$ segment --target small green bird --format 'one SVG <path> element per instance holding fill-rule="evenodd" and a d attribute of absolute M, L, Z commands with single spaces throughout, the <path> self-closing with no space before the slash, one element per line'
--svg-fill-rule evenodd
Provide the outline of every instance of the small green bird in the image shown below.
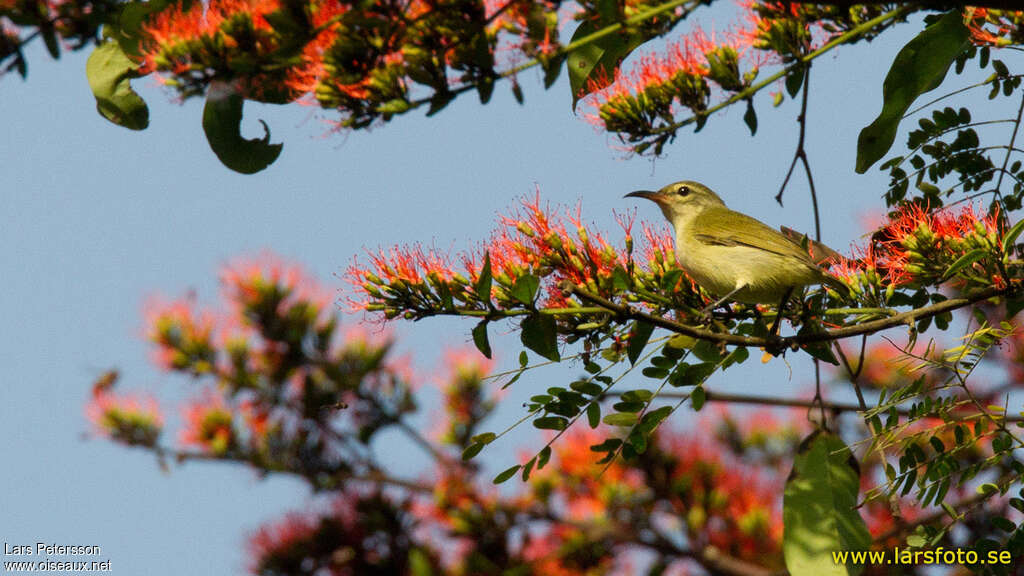
<path fill-rule="evenodd" d="M 849 294 L 848 287 L 820 266 L 821 262 L 837 254 L 818 242 L 809 241 L 814 257 L 801 245 L 802 236 L 785 228 L 784 234 L 749 216 L 729 209 L 717 194 L 702 184 L 692 181 L 681 181 L 666 186 L 657 191 L 634 191 L 625 196 L 645 198 L 654 201 L 675 230 L 677 258 L 680 266 L 703 288 L 720 299 L 704 310 L 708 312 L 730 299 L 745 303 L 785 304 L 794 289 L 817 284 L 826 284 L 844 295 Z"/>

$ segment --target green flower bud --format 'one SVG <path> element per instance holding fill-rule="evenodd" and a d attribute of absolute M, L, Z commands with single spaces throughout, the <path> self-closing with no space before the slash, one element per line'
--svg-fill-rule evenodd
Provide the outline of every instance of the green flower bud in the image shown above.
<path fill-rule="evenodd" d="M 523 234 L 531 238 L 535 236 L 535 231 L 527 223 L 523 222 L 518 222 L 516 225 L 516 229 Z"/>
<path fill-rule="evenodd" d="M 544 240 L 547 245 L 553 249 L 558 250 L 562 248 L 563 246 L 562 240 L 558 234 L 554 232 L 550 232 L 545 236 Z"/>

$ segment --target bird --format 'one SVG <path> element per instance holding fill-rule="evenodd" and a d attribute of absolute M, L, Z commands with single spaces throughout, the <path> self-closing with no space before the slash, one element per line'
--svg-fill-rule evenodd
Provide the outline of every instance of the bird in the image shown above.
<path fill-rule="evenodd" d="M 638 190 L 625 195 L 650 200 L 657 204 L 674 229 L 678 263 L 701 288 L 720 299 L 704 309 L 705 315 L 729 300 L 750 304 L 777 304 L 782 308 L 795 290 L 811 285 L 826 284 L 845 297 L 850 291 L 843 282 L 826 271 L 820 264 L 839 255 L 825 245 L 808 239 L 804 245 L 804 236 L 785 228 L 780 232 L 752 217 L 730 209 L 716 193 L 699 182 L 684 180 L 667 185 L 657 191 Z"/>

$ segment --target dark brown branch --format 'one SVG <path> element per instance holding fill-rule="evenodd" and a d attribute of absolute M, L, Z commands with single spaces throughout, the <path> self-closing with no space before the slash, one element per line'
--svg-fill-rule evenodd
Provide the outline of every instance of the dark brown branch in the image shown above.
<path fill-rule="evenodd" d="M 767 406 L 804 408 L 818 407 L 820 403 L 812 399 L 808 400 L 791 398 L 782 398 L 715 392 L 705 389 L 707 402 L 717 402 L 739 404 L 751 404 Z M 823 409 L 835 412 L 866 412 L 856 403 L 834 402 L 821 402 L 820 404 Z M 667 391 L 657 395 L 662 398 L 679 398 L 688 397 L 690 393 Z M 1016 415 L 1007 415 L 998 419 L 1010 422 L 1024 421 L 1024 416 Z M 911 413 L 910 409 L 897 407 L 895 413 L 906 416 Z M 967 415 L 957 413 L 958 418 L 968 418 L 982 414 Z M 609 395 L 615 396 L 621 394 L 616 392 L 608 392 Z"/>
<path fill-rule="evenodd" d="M 897 525 L 891 528 L 874 539 L 875 543 L 883 543 L 891 538 L 904 535 L 912 531 L 919 526 L 923 526 L 935 523 L 949 515 L 943 508 L 930 514 L 921 517 L 909 522 L 898 522 Z M 970 513 L 970 509 L 988 499 L 990 495 L 981 493 L 977 493 L 956 503 L 951 506 L 954 511 L 966 510 L 966 513 Z"/>
<path fill-rule="evenodd" d="M 1001 288 L 992 287 L 961 298 L 953 298 L 928 306 L 910 310 L 885 318 L 827 331 L 784 337 L 758 337 L 716 332 L 684 324 L 668 318 L 652 315 L 625 304 L 618 304 L 598 295 L 592 294 L 571 283 L 566 282 L 562 286 L 563 291 L 608 310 L 622 319 L 641 320 L 677 333 L 700 339 L 736 346 L 774 348 L 797 347 L 804 344 L 835 341 L 853 336 L 873 333 L 901 325 L 910 325 L 919 320 L 937 316 L 987 299 L 1018 294 L 1021 290 L 1020 284 Z"/>
<path fill-rule="evenodd" d="M 962 8 L 967 6 L 1014 10 L 1021 10 L 1020 0 L 972 0 L 968 1 L 946 0 L 920 0 L 916 2 L 893 2 L 889 0 L 819 0 L 812 2 L 792 2 L 796 4 L 805 4 L 828 5 L 843 8 L 848 8 L 858 5 L 889 5 L 893 4 L 906 5 L 916 5 L 923 9 L 936 10 L 947 10 L 953 8 Z"/>

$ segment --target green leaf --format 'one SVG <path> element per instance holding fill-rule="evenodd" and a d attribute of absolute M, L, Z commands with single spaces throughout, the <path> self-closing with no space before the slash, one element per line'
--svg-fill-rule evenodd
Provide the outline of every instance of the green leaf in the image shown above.
<path fill-rule="evenodd" d="M 540 470 L 547 464 L 550 459 L 552 452 L 551 446 L 545 446 L 539 453 L 537 457 L 537 469 Z"/>
<path fill-rule="evenodd" d="M 455 99 L 456 95 L 450 90 L 444 89 L 436 92 L 430 99 L 430 106 L 425 116 L 430 117 L 436 114 L 442 110 L 451 102 Z"/>
<path fill-rule="evenodd" d="M 489 360 L 492 356 L 492 351 L 489 342 L 487 330 L 488 320 L 483 320 L 472 329 L 472 335 L 474 343 L 479 351 Z"/>
<path fill-rule="evenodd" d="M 568 425 L 568 421 L 566 418 L 558 416 L 548 416 L 539 418 L 533 421 L 534 428 L 545 430 L 564 430 Z"/>
<path fill-rule="evenodd" d="M 615 403 L 612 407 L 615 411 L 622 412 L 638 413 L 644 409 L 646 403 L 638 401 L 624 401 Z"/>
<path fill-rule="evenodd" d="M 616 292 L 621 292 L 629 290 L 632 284 L 632 281 L 627 271 L 622 266 L 618 265 L 613 269 L 612 275 L 613 287 Z"/>
<path fill-rule="evenodd" d="M 490 303 L 491 297 L 492 280 L 493 280 L 490 257 L 489 252 L 485 252 L 483 264 L 474 287 L 475 294 L 481 301 Z"/>
<path fill-rule="evenodd" d="M 843 576 L 860 574 L 864 566 L 851 564 L 845 566 L 834 562 L 832 552 L 867 550 L 871 545 L 871 537 L 856 508 L 859 486 L 859 467 L 848 448 L 839 437 L 828 432 L 816 430 L 802 442 L 794 461 L 793 468 L 785 487 L 783 510 L 784 523 L 783 550 L 787 569 L 792 576 Z"/>
<path fill-rule="evenodd" d="M 874 122 L 862 130 L 858 138 L 856 172 L 863 173 L 888 152 L 895 138 L 900 120 L 918 96 L 934 89 L 940 85 L 952 63 L 968 44 L 969 33 L 963 22 L 960 10 L 951 10 L 904 46 L 897 55 L 883 84 L 883 109 Z"/>
<path fill-rule="evenodd" d="M 694 355 L 699 359 L 705 362 L 712 362 L 717 363 L 722 361 L 724 355 L 718 345 L 707 340 L 698 340 L 692 349 Z"/>
<path fill-rule="evenodd" d="M 505 470 L 498 475 L 493 479 L 493 484 L 499 484 L 503 483 L 513 477 L 519 470 L 522 466 L 517 464 Z"/>
<path fill-rule="evenodd" d="M 976 489 L 978 493 L 986 496 L 990 496 L 1000 492 L 999 488 L 996 484 L 990 483 L 984 483 L 980 485 Z"/>
<path fill-rule="evenodd" d="M 480 443 L 474 443 L 466 447 L 462 453 L 461 457 L 463 461 L 468 461 L 475 457 L 484 448 L 486 444 Z"/>
<path fill-rule="evenodd" d="M 534 314 L 525 318 L 521 325 L 521 342 L 529 349 L 543 357 L 553 361 L 560 361 L 558 346 L 556 324 L 554 318 L 548 315 Z"/>
<path fill-rule="evenodd" d="M 839 361 L 835 356 L 829 342 L 812 342 L 801 345 L 801 349 L 808 353 L 813 357 L 819 360 L 835 365 L 839 365 Z M 814 323 L 807 323 L 798 333 L 798 337 L 814 334 L 822 333 L 823 329 L 820 324 Z"/>
<path fill-rule="evenodd" d="M 614 413 L 606 415 L 603 420 L 606 424 L 625 427 L 632 426 L 637 423 L 638 419 L 637 413 L 625 412 L 623 413 Z"/>
<path fill-rule="evenodd" d="M 51 56 L 55 59 L 59 59 L 60 55 L 60 48 L 55 30 L 51 24 L 40 25 L 38 31 L 43 38 L 45 47 Z"/>
<path fill-rule="evenodd" d="M 588 93 L 591 86 L 590 80 L 597 82 L 604 80 L 609 82 L 614 78 L 616 69 L 624 58 L 644 41 L 643 36 L 619 31 L 578 47 L 568 54 L 567 62 L 572 98 L 572 108 L 574 112 L 579 100 Z M 570 44 L 590 35 L 614 22 L 601 17 L 598 21 L 585 20 L 578 26 L 573 35 Z"/>
<path fill-rule="evenodd" d="M 139 44 L 143 34 L 143 27 L 149 15 L 164 10 L 171 0 L 148 0 L 144 2 L 136 1 L 125 3 L 117 22 L 116 33 L 113 34 L 124 53 L 130 56 L 141 56 Z M 181 11 L 187 11 L 193 2 L 187 0 L 180 3 Z"/>
<path fill-rule="evenodd" d="M 791 98 L 795 98 L 799 93 L 804 81 L 806 70 L 805 66 L 799 65 L 789 72 L 785 78 L 785 87 Z"/>
<path fill-rule="evenodd" d="M 485 445 L 490 443 L 494 441 L 497 437 L 496 433 L 490 432 L 486 432 L 474 436 L 470 438 L 470 442 L 483 444 Z"/>
<path fill-rule="evenodd" d="M 971 265 L 988 255 L 988 249 L 976 248 L 957 259 L 949 268 L 942 277 L 942 281 L 948 280 L 954 276 L 960 271 L 966 267 Z"/>
<path fill-rule="evenodd" d="M 684 363 L 679 364 L 673 372 L 668 383 L 674 387 L 681 387 L 696 386 L 701 384 L 717 370 L 717 365 L 713 363 L 705 362 L 692 365 Z"/>
<path fill-rule="evenodd" d="M 516 279 L 510 291 L 511 296 L 520 302 L 526 305 L 532 305 L 536 296 L 540 283 L 539 277 L 527 274 Z"/>
<path fill-rule="evenodd" d="M 683 271 L 679 269 L 675 269 L 669 271 L 664 274 L 660 282 L 660 288 L 667 292 L 671 292 L 675 291 L 676 287 L 683 275 Z"/>
<path fill-rule="evenodd" d="M 632 334 L 627 347 L 627 355 L 631 364 L 634 365 L 645 347 L 654 329 L 654 325 L 643 321 L 638 320 L 634 322 L 632 329 Z"/>
<path fill-rule="evenodd" d="M 543 80 L 545 89 L 550 88 L 558 79 L 560 75 L 562 66 L 566 59 L 563 54 L 559 54 L 553 57 L 542 59 L 541 64 L 544 74 Z"/>
<path fill-rule="evenodd" d="M 660 379 L 664 378 L 669 375 L 669 370 L 665 368 L 660 368 L 652 366 L 642 368 L 642 374 L 643 376 L 655 379 Z"/>
<path fill-rule="evenodd" d="M 1002 244 L 1002 248 L 1004 252 L 1009 251 L 1014 245 L 1018 237 L 1024 229 L 1024 220 L 1021 220 L 1011 227 L 1004 237 Z"/>
<path fill-rule="evenodd" d="M 666 418 L 673 412 L 673 406 L 663 406 L 648 412 L 641 418 L 640 425 L 638 428 L 642 433 L 650 433 Z"/>
<path fill-rule="evenodd" d="M 241 136 L 240 128 L 244 98 L 225 82 L 216 81 L 210 84 L 203 113 L 203 128 L 211 148 L 223 164 L 230 169 L 243 174 L 253 174 L 264 169 L 276 160 L 284 144 L 269 144 L 270 134 L 266 124 L 260 119 L 265 134 L 263 138 L 253 139 L 246 139 Z"/>
<path fill-rule="evenodd" d="M 666 347 L 681 350 L 690 350 L 696 345 L 697 341 L 696 339 L 690 336 L 678 334 L 669 339 L 666 343 Z"/>
<path fill-rule="evenodd" d="M 599 395 L 604 391 L 603 387 L 589 380 L 578 380 L 570 383 L 570 388 L 576 391 L 589 396 L 595 396 Z"/>
<path fill-rule="evenodd" d="M 495 84 L 493 76 L 486 76 L 479 79 L 477 83 L 477 89 L 481 104 L 487 104 L 492 96 Z"/>
<path fill-rule="evenodd" d="M 637 389 L 635 390 L 630 390 L 622 393 L 621 397 L 623 401 L 632 402 L 648 402 L 653 398 L 654 394 L 650 390 L 644 389 Z"/>
<path fill-rule="evenodd" d="M 702 386 L 697 386 L 691 393 L 690 400 L 694 411 L 700 411 L 706 403 L 706 392 Z"/>
<path fill-rule="evenodd" d="M 838 366 L 839 362 L 835 356 L 829 343 L 817 342 L 803 345 L 801 348 L 815 358 L 822 361 Z"/>
<path fill-rule="evenodd" d="M 529 480 L 530 475 L 536 462 L 536 456 L 530 460 L 523 466 L 522 473 L 522 479 L 524 482 Z"/>
<path fill-rule="evenodd" d="M 748 99 L 746 111 L 744 114 L 743 119 L 750 130 L 752 136 L 756 134 L 758 123 L 757 116 L 754 108 L 752 99 Z"/>
<path fill-rule="evenodd" d="M 600 424 L 601 412 L 601 408 L 599 403 L 595 401 L 590 403 L 587 408 L 587 413 L 588 423 L 592 429 L 596 428 Z"/>
<path fill-rule="evenodd" d="M 130 86 L 130 79 L 140 76 L 137 65 L 125 54 L 116 42 L 107 42 L 98 46 L 87 59 L 86 70 L 89 84 L 97 103 L 97 109 L 102 116 L 115 124 L 134 130 L 142 130 L 148 126 L 148 108 L 145 102 Z"/>

